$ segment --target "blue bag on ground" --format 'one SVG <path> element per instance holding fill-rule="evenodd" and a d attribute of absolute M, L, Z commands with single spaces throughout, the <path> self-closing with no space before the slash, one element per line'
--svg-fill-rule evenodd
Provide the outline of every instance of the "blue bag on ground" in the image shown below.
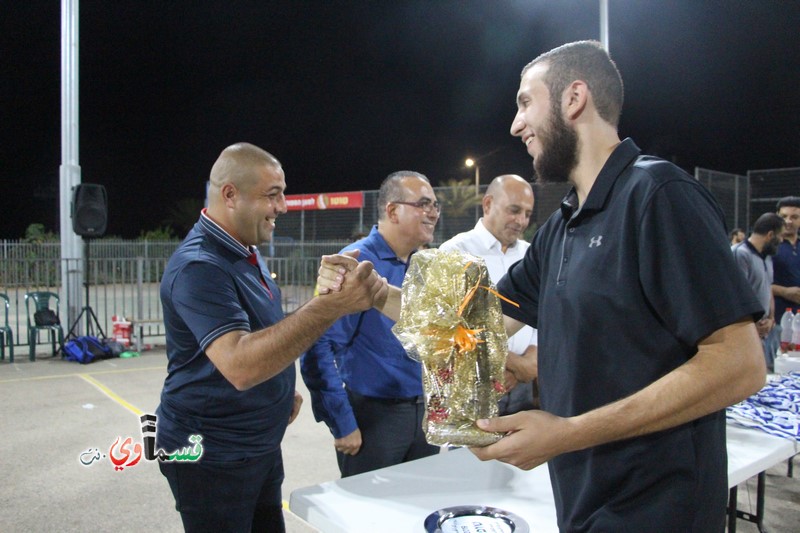
<path fill-rule="evenodd" d="M 81 336 L 73 339 L 64 344 L 63 351 L 67 360 L 87 364 L 92 362 L 96 359 L 103 359 L 113 357 L 111 350 L 100 341 L 97 337 L 91 336 Z"/>

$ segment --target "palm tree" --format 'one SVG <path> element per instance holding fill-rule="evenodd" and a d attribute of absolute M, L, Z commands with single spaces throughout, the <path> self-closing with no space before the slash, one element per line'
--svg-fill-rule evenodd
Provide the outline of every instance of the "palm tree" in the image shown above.
<path fill-rule="evenodd" d="M 477 194 L 473 183 L 470 178 L 460 180 L 456 179 L 448 179 L 436 189 L 437 198 L 441 205 L 441 214 L 437 229 L 441 238 L 435 240 L 441 242 L 448 239 L 457 232 L 469 230 L 477 219 L 477 208 L 481 203 L 482 197 Z"/>

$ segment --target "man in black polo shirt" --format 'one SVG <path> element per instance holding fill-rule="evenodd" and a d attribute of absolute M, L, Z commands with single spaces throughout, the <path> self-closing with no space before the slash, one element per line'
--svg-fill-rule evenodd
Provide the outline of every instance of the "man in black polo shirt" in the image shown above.
<path fill-rule="evenodd" d="M 523 69 L 511 134 L 521 138 L 532 158 L 539 180 L 570 182 L 573 186 L 560 207 L 538 231 L 524 260 L 514 265 L 497 289 L 521 306 L 502 305 L 512 330 L 523 322 L 539 328 L 539 369 L 542 409 L 479 423 L 484 430 L 514 432 L 496 444 L 474 452 L 481 460 L 494 458 L 528 469 L 548 460 L 561 529 L 572 531 L 723 531 L 727 483 L 724 407 L 755 393 L 764 383 L 765 365 L 753 320 L 764 311 L 733 260 L 726 237 L 723 214 L 710 192 L 669 162 L 643 155 L 630 138 L 620 142 L 617 129 L 624 93 L 619 71 L 598 42 L 566 44 L 539 57 Z"/>
<path fill-rule="evenodd" d="M 537 232 L 524 259 L 511 267 L 497 289 L 521 307 L 503 304 L 507 332 L 512 335 L 525 324 L 538 328 L 541 411 L 527 411 L 477 423 L 484 430 L 508 433 L 498 443 L 472 451 L 482 460 L 497 459 L 527 470 L 548 461 L 560 528 L 565 531 L 724 531 L 727 479 L 724 408 L 761 389 L 765 379 L 765 365 L 753 320 L 764 312 L 732 257 L 720 208 L 707 190 L 673 164 L 643 155 L 631 139 L 619 140 L 617 125 L 622 105 L 622 81 L 615 66 L 598 42 L 567 44 L 537 58 L 523 70 L 511 133 L 524 141 L 540 180 L 569 181 L 573 186 L 560 207 Z M 336 290 L 355 262 L 327 256 L 320 271 L 321 292 Z M 393 288 L 379 308 L 390 316 L 399 313 L 400 292 Z"/>

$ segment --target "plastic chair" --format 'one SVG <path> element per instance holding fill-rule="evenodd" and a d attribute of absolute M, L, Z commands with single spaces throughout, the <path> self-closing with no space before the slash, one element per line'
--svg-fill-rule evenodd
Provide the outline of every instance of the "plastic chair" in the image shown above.
<path fill-rule="evenodd" d="M 0 360 L 5 360 L 5 346 L 8 345 L 9 349 L 9 361 L 13 363 L 14 361 L 14 347 L 13 332 L 10 326 L 8 317 L 10 304 L 8 296 L 4 293 L 0 293 L 0 299 L 4 300 L 5 306 L 5 318 L 4 325 L 0 325 Z"/>
<path fill-rule="evenodd" d="M 52 355 L 55 356 L 58 350 L 63 346 L 64 336 L 63 329 L 60 323 L 53 325 L 37 325 L 33 319 L 33 312 L 49 309 L 51 299 L 55 300 L 55 307 L 54 312 L 59 316 L 59 297 L 56 293 L 43 291 L 30 292 L 25 294 L 25 301 L 27 318 L 28 334 L 28 340 L 30 349 L 29 356 L 30 361 L 35 361 L 35 350 L 38 337 L 38 332 L 42 330 L 47 331 L 52 345 Z M 31 312 L 30 305 L 31 300 L 34 304 L 34 308 Z M 56 346 L 56 339 L 58 342 L 58 349 Z"/>

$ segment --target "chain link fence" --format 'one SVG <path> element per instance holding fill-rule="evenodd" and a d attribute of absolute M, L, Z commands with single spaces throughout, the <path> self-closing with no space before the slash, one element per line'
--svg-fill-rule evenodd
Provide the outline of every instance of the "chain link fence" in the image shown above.
<path fill-rule="evenodd" d="M 779 199 L 786 196 L 800 196 L 800 166 L 795 168 L 756 170 L 748 171 L 748 180 L 752 191 L 751 206 L 752 217 L 751 224 L 763 213 L 776 211 L 776 204 Z"/>
<path fill-rule="evenodd" d="M 776 204 L 779 199 L 786 196 L 800 196 L 800 167 L 794 168 L 759 170 L 748 171 L 746 176 L 699 168 L 695 168 L 695 178 L 708 188 L 720 204 L 725 214 L 728 229 L 741 228 L 748 233 L 756 219 L 764 213 L 776 211 Z"/>
<path fill-rule="evenodd" d="M 313 295 L 320 255 L 338 252 L 342 247 L 366 234 L 378 220 L 377 190 L 363 192 L 362 207 L 355 209 L 326 209 L 288 212 L 278 219 L 273 241 L 259 248 L 282 290 L 284 311 L 291 312 Z M 89 289 L 88 305 L 93 308 L 103 329 L 108 332 L 113 314 L 147 320 L 162 317 L 158 287 L 166 262 L 178 245 L 178 241 L 127 241 L 116 239 L 96 239 L 87 243 L 88 267 L 85 271 Z M 751 171 L 745 176 L 699 168 L 695 168 L 695 178 L 710 190 L 722 207 L 728 228 L 741 227 L 747 232 L 761 213 L 775 211 L 775 204 L 780 197 L 800 194 L 800 167 Z M 61 280 L 60 242 L 30 243 L 4 239 L 0 244 L 0 291 L 9 295 L 11 302 L 10 320 L 15 330 L 17 343 L 26 338 L 25 327 L 24 293 L 35 290 L 50 290 L 59 294 L 64 293 Z M 477 195 L 473 185 L 464 185 L 433 188 L 443 207 L 432 244 L 437 246 L 454 235 L 472 229 L 481 214 L 480 199 L 485 192 L 484 185 Z M 527 240 L 559 206 L 562 199 L 569 189 L 569 184 L 546 184 L 534 183 L 535 205 L 529 228 L 525 235 Z M 155 323 L 145 334 L 163 336 L 163 327 Z M 83 271 L 84 260 L 80 259 L 73 266 Z M 72 301 L 73 309 L 81 307 Z"/>

